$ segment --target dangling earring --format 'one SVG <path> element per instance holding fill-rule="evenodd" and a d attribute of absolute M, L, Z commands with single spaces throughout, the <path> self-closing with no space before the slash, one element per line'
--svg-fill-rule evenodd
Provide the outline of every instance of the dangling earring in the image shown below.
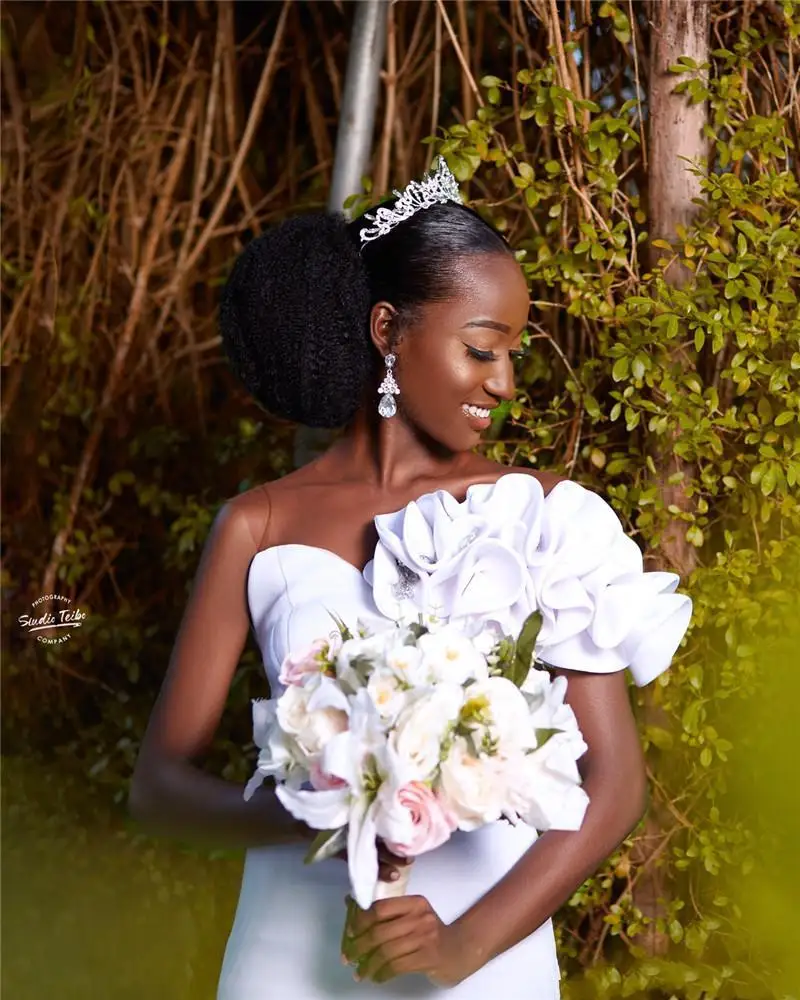
<path fill-rule="evenodd" d="M 386 374 L 378 390 L 381 396 L 378 408 L 380 416 L 387 419 L 395 415 L 397 411 L 397 406 L 394 396 L 399 395 L 400 391 L 393 373 L 393 369 L 396 362 L 396 357 L 394 353 L 390 353 L 385 356 Z"/>

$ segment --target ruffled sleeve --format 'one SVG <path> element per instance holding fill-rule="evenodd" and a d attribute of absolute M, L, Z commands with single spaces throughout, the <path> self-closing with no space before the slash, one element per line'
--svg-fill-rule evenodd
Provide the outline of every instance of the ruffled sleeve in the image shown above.
<path fill-rule="evenodd" d="M 641 550 L 625 533 L 616 513 L 601 497 L 575 483 L 565 481 L 558 484 L 545 499 L 545 514 L 539 544 L 528 560 L 536 603 L 545 618 L 536 652 L 544 662 L 557 667 L 597 673 L 609 673 L 628 668 L 636 684 L 643 687 L 667 669 L 689 625 L 693 605 L 688 595 L 676 593 L 680 578 L 673 573 L 644 571 Z"/>
<path fill-rule="evenodd" d="M 555 667 L 603 674 L 629 669 L 637 686 L 648 684 L 667 668 L 688 627 L 692 609 L 690 597 L 676 592 L 680 578 L 669 572 L 644 572 L 642 554 L 609 504 L 588 489 L 567 480 L 557 484 L 546 497 L 537 478 L 521 473 L 507 473 L 495 483 L 471 486 L 461 503 L 443 491 L 424 496 L 398 513 L 376 517 L 379 540 L 374 559 L 365 574 L 380 613 L 397 621 L 428 613 L 472 631 L 485 622 L 494 622 L 508 634 L 517 634 L 529 612 L 538 608 L 544 618 L 536 649 L 539 659 Z"/>

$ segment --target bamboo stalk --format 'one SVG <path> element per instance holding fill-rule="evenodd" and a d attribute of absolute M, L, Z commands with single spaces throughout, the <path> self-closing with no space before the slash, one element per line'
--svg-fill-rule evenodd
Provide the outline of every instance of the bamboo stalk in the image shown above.
<path fill-rule="evenodd" d="M 442 30 L 441 13 L 438 9 L 435 13 L 435 30 L 433 88 L 430 132 L 431 136 L 435 136 L 438 129 L 439 109 L 441 90 Z M 426 169 L 430 168 L 433 155 L 433 148 L 429 147 Z"/>
<path fill-rule="evenodd" d="M 474 119 L 474 111 L 473 94 L 470 88 L 470 82 L 474 88 L 474 80 L 471 74 L 471 55 L 469 33 L 465 0 L 456 0 L 458 20 L 458 30 L 460 51 L 464 54 L 463 64 L 469 69 L 468 73 L 462 77 L 462 112 L 466 120 Z"/>
<path fill-rule="evenodd" d="M 380 194 L 384 194 L 389 189 L 389 174 L 392 134 L 396 109 L 397 77 L 397 54 L 394 5 L 390 5 L 387 15 L 386 71 L 381 73 L 384 82 L 386 95 L 383 128 L 379 148 L 378 166 L 375 175 L 375 189 Z"/>
<path fill-rule="evenodd" d="M 18 203 L 21 207 L 24 203 L 25 180 L 27 168 L 27 131 L 23 122 L 23 109 L 17 82 L 17 70 L 12 56 L 8 53 L 0 62 L 0 68 L 11 112 L 11 117 L 15 138 L 17 161 L 16 183 Z M 28 229 L 26 212 L 21 211 L 17 220 L 18 232 L 16 261 L 18 270 L 23 273 L 27 257 Z"/>
<path fill-rule="evenodd" d="M 465 55 L 460 46 L 455 32 L 445 9 L 444 0 L 437 0 L 438 8 L 446 29 L 454 48 L 459 63 L 466 82 L 474 95 L 477 102 L 478 106 L 482 107 L 484 103 L 467 61 Z"/>
<path fill-rule="evenodd" d="M 306 115 L 311 131 L 317 162 L 321 163 L 330 162 L 332 158 L 332 146 L 326 121 L 314 84 L 311 70 L 307 43 L 296 6 L 293 10 L 293 33 L 306 106 Z"/>
<path fill-rule="evenodd" d="M 153 221 L 151 225 L 141 266 L 138 271 L 126 323 L 113 360 L 92 429 L 84 447 L 70 490 L 65 522 L 56 534 L 42 579 L 41 593 L 54 593 L 58 568 L 75 522 L 79 505 L 100 440 L 104 424 L 137 329 L 144 303 L 157 246 L 161 239 L 171 198 L 183 168 L 198 106 L 191 102 L 187 121 L 168 169 Z"/>
<path fill-rule="evenodd" d="M 265 65 L 261 75 L 241 141 L 232 165 L 224 188 L 208 220 L 199 237 L 193 250 L 188 256 L 184 265 L 184 272 L 192 269 L 214 235 L 215 227 L 226 210 L 240 170 L 248 153 L 269 94 L 277 64 L 278 54 L 282 44 L 288 13 L 290 9 L 290 0 L 285 0 L 276 28 Z M 184 275 L 178 274 L 173 280 L 168 288 L 167 292 L 172 293 Z"/>

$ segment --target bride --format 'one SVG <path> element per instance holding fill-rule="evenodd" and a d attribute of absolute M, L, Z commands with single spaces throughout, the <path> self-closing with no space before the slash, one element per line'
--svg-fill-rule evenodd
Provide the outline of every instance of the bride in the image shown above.
<path fill-rule="evenodd" d="M 221 304 L 221 336 L 234 369 L 258 402 L 278 416 L 312 426 L 347 428 L 330 450 L 300 470 L 226 501 L 205 546 L 165 680 L 142 745 L 132 784 L 131 811 L 158 832 L 247 849 L 240 899 L 221 974 L 217 1000 L 311 1000 L 452 997 L 456 1000 L 555 1000 L 560 991 L 551 916 L 637 825 L 646 804 L 645 772 L 624 670 L 641 686 L 666 669 L 688 625 L 692 606 L 672 574 L 643 572 L 641 553 L 606 502 L 585 488 L 547 472 L 505 469 L 473 452 L 497 405 L 514 396 L 514 365 L 530 310 L 526 283 L 511 248 L 494 229 L 461 203 L 457 183 L 441 161 L 435 171 L 356 223 L 318 214 L 290 220 L 251 242 L 235 265 Z M 446 619 L 469 585 L 472 612 L 496 620 L 532 592 L 544 620 L 537 648 L 541 659 L 568 678 L 568 698 L 588 746 L 580 767 L 590 804 L 580 831 L 543 833 L 501 822 L 453 839 L 411 863 L 407 894 L 357 912 L 346 928 L 350 965 L 342 957 L 348 867 L 337 859 L 304 866 L 311 831 L 283 810 L 269 786 L 245 802 L 241 787 L 202 772 L 194 762 L 212 740 L 250 627 L 259 643 L 271 691 L 280 690 L 278 674 L 287 653 L 330 631 L 331 610 L 345 621 L 383 620 L 434 591 L 442 597 L 435 611 Z M 397 879 L 403 861 L 382 848 L 381 880 Z M 378 590 L 377 559 L 395 575 Z"/>

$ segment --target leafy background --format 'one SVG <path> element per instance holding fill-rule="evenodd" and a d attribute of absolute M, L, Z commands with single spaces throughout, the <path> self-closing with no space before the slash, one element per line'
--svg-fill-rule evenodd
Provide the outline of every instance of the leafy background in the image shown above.
<path fill-rule="evenodd" d="M 679 568 L 696 607 L 692 628 L 668 675 L 634 698 L 648 754 L 652 803 L 645 823 L 558 914 L 567 997 L 772 998 L 799 990 L 793 907 L 799 885 L 790 850 L 799 833 L 789 771 L 798 682 L 800 324 L 798 320 L 798 12 L 796 3 L 711 3 L 708 63 L 685 58 L 674 70 L 686 107 L 704 110 L 707 161 L 690 164 L 698 192 L 689 223 L 656 238 L 650 227 L 662 194 L 648 150 L 653 9 L 643 3 L 457 2 L 393 6 L 374 160 L 356 211 L 422 171 L 435 151 L 444 153 L 470 198 L 519 248 L 535 307 L 519 396 L 495 421 L 484 448 L 500 462 L 558 469 L 609 497 L 652 565 Z M 106 997 L 211 997 L 237 894 L 241 858 L 148 840 L 126 821 L 125 798 L 138 743 L 164 670 L 206 532 L 220 503 L 251 485 L 284 474 L 323 442 L 267 416 L 232 382 L 220 353 L 215 328 L 216 293 L 240 247 L 265 226 L 295 212 L 325 207 L 353 10 L 350 4 L 136 3 L 6 3 L 2 13 L 3 97 L 3 639 L 4 986 L 17 998 L 85 996 L 102 982 Z M 249 769 L 249 698 L 265 693 L 254 645 L 242 656 L 222 728 L 203 765 L 235 781 Z M 67 594 L 89 617 L 72 642 L 54 648 L 32 642 L 16 622 L 40 594 Z"/>

